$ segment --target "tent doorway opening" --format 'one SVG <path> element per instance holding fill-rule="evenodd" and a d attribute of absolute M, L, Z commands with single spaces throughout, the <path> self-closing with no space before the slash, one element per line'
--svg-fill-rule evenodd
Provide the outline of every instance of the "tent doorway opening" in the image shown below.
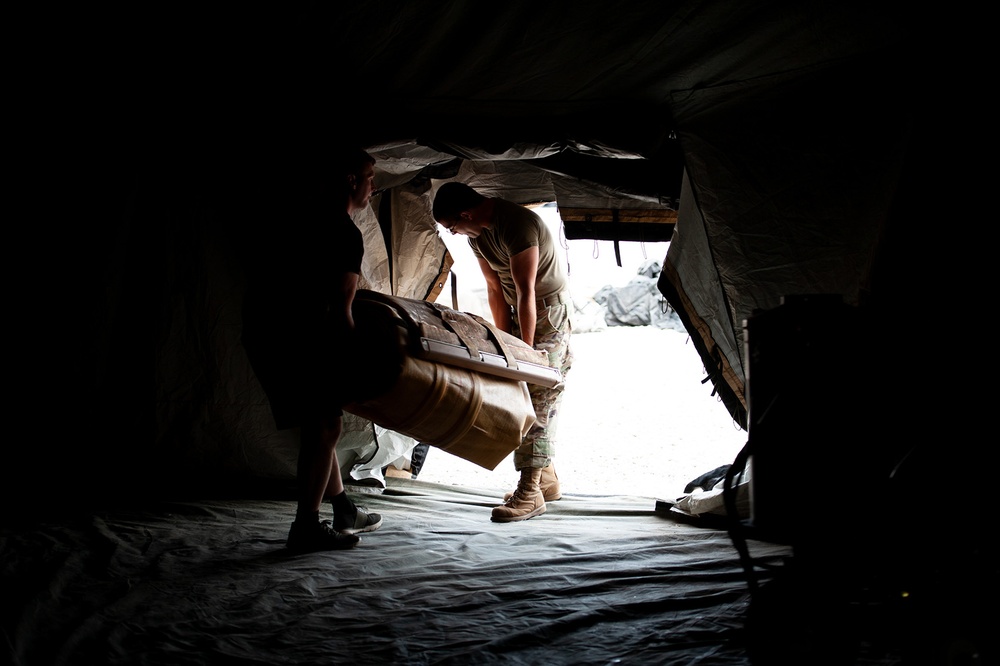
<path fill-rule="evenodd" d="M 723 464 L 731 463 L 746 441 L 746 431 L 736 424 L 712 388 L 701 359 L 679 320 L 670 321 L 669 308 L 654 284 L 670 243 L 597 240 L 568 240 L 555 204 L 534 207 L 556 238 L 574 302 L 573 367 L 569 374 L 557 432 L 556 468 L 564 493 L 588 495 L 634 495 L 659 499 L 675 499 L 692 479 Z M 416 476 L 419 480 L 489 490 L 508 491 L 518 482 L 511 455 L 492 471 L 430 446 Z M 437 302 L 490 319 L 483 276 L 465 237 L 441 233 L 455 264 Z"/>

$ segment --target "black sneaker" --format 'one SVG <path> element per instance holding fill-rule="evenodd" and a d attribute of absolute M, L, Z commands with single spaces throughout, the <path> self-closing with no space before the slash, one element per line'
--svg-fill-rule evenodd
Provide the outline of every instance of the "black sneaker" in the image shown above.
<path fill-rule="evenodd" d="M 340 516 L 335 516 L 333 523 L 333 528 L 339 533 L 343 535 L 354 535 L 360 533 L 376 531 L 382 524 L 382 515 L 375 513 L 369 513 L 363 508 L 358 506 L 352 523 Z"/>
<path fill-rule="evenodd" d="M 359 537 L 344 533 L 339 533 L 332 528 L 330 521 L 300 523 L 296 521 L 292 523 L 286 544 L 287 549 L 295 553 L 304 553 L 331 550 L 340 550 L 353 548 L 360 541 Z"/>

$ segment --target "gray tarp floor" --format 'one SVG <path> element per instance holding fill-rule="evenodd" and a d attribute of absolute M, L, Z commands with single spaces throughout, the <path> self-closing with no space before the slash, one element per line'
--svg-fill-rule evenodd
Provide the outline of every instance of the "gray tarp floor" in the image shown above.
<path fill-rule="evenodd" d="M 181 501 L 100 511 L 63 523 L 44 523 L 27 530 L 4 529 L 0 536 L 3 569 L 4 641 L 14 664 L 452 664 L 748 664 L 743 620 L 750 599 L 745 571 L 727 532 L 671 519 L 648 498 L 566 494 L 542 516 L 515 525 L 489 522 L 495 492 L 390 477 L 385 492 L 353 494 L 359 504 L 384 515 L 384 525 L 352 550 L 290 556 L 283 547 L 295 503 L 282 500 Z M 780 567 L 789 550 L 786 546 L 750 541 L 753 561 Z"/>

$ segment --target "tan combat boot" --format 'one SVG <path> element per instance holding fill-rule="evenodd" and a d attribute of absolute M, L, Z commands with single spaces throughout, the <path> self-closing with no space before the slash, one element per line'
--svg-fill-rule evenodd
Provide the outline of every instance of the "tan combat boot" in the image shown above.
<path fill-rule="evenodd" d="M 542 468 L 539 483 L 545 502 L 551 502 L 561 499 L 560 483 L 552 462 L 547 467 Z M 509 500 L 513 493 L 507 493 L 503 496 L 505 502 Z"/>
<path fill-rule="evenodd" d="M 543 514 L 546 510 L 545 501 L 539 486 L 542 470 L 535 468 L 523 468 L 521 472 L 521 476 L 518 486 L 503 505 L 497 506 L 492 510 L 492 522 L 510 522 L 526 520 L 535 516 Z"/>

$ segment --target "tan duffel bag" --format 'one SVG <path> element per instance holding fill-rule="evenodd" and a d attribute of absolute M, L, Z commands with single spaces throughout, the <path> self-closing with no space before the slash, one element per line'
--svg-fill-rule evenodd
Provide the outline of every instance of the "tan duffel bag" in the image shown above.
<path fill-rule="evenodd" d="M 504 332 L 474 314 L 460 312 L 435 303 L 361 290 L 356 294 L 353 310 L 361 360 L 355 363 L 357 400 L 346 405 L 344 410 L 492 470 L 513 451 L 536 420 L 526 382 L 555 386 L 562 379 L 558 370 L 548 367 L 545 353 Z"/>

